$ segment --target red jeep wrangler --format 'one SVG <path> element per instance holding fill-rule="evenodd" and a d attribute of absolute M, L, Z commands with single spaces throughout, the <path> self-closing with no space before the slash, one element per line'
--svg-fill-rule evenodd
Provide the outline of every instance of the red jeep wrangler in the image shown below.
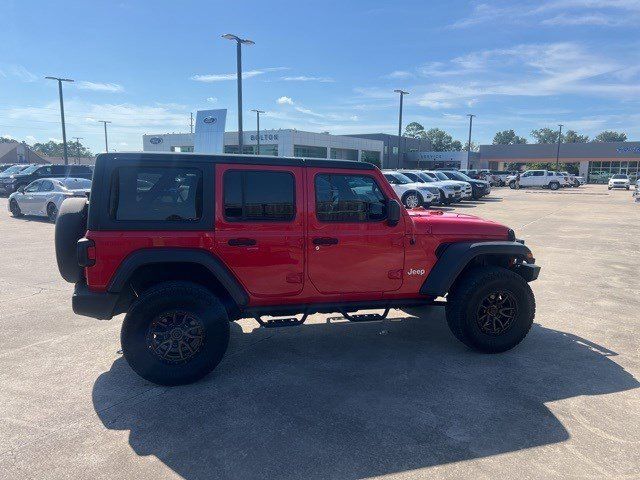
<path fill-rule="evenodd" d="M 350 321 L 378 320 L 384 318 L 390 309 L 432 304 L 444 305 L 450 330 L 463 343 L 482 352 L 501 352 L 516 346 L 530 330 L 535 312 L 535 300 L 527 282 L 537 279 L 539 270 L 529 249 L 505 226 L 471 216 L 423 210 L 406 211 L 379 170 L 369 163 L 289 158 L 186 154 L 112 153 L 97 157 L 90 199 L 68 199 L 62 204 L 56 226 L 56 254 L 61 275 L 76 286 L 72 302 L 75 313 L 106 320 L 126 311 L 121 336 L 123 354 L 133 369 L 147 380 L 168 386 L 193 382 L 210 372 L 222 359 L 229 341 L 229 321 L 253 316 L 264 328 L 300 325 L 310 313 L 339 312 Z M 384 314 L 356 314 L 361 309 L 382 309 Z"/>

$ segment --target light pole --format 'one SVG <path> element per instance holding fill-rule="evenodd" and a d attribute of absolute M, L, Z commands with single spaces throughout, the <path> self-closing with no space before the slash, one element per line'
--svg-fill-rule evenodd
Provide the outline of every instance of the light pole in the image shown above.
<path fill-rule="evenodd" d="M 63 141 L 63 157 L 65 165 L 68 165 L 68 156 L 66 140 L 66 134 L 65 121 L 63 99 L 62 82 L 74 82 L 74 80 L 70 79 L 48 76 L 44 78 L 58 81 L 59 96 L 61 116 L 62 131 Z"/>
<path fill-rule="evenodd" d="M 409 94 L 409 92 L 404 91 L 400 89 L 397 89 L 393 91 L 400 94 L 399 117 L 398 143 L 397 164 L 397 168 L 400 168 L 400 151 L 401 147 L 402 125 L 402 120 L 403 100 L 403 96 Z"/>
<path fill-rule="evenodd" d="M 253 109 L 250 111 L 256 112 L 257 118 L 257 151 L 256 155 L 260 155 L 260 114 L 266 112 L 257 109 Z"/>
<path fill-rule="evenodd" d="M 561 138 L 563 124 L 559 124 L 558 139 L 557 143 L 556 162 L 556 172 L 559 171 L 559 157 Z"/>
<path fill-rule="evenodd" d="M 472 131 L 472 124 L 473 118 L 476 116 L 473 114 L 466 114 L 469 118 L 469 132 L 468 136 L 467 153 L 467 168 L 471 168 L 471 166 L 469 162 L 470 158 L 471 141 Z"/>
<path fill-rule="evenodd" d="M 221 37 L 226 39 L 236 41 L 237 47 L 237 73 L 238 119 L 239 155 L 243 153 L 243 140 L 242 117 L 242 73 L 241 50 L 242 44 L 252 45 L 256 43 L 251 40 L 244 39 L 232 34 L 225 34 Z"/>
<path fill-rule="evenodd" d="M 104 121 L 102 120 L 98 122 L 101 123 L 103 123 L 104 127 L 105 146 L 105 150 L 107 154 L 108 152 L 108 143 L 107 128 L 107 124 L 109 123 L 113 123 L 110 121 Z"/>

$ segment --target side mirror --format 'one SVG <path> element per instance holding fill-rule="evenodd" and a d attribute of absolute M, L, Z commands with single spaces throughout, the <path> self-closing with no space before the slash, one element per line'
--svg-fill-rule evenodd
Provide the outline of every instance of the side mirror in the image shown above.
<path fill-rule="evenodd" d="M 387 218 L 387 224 L 390 226 L 395 226 L 399 223 L 401 216 L 401 206 L 399 202 L 393 199 L 388 200 L 387 209 L 388 213 Z"/>
<path fill-rule="evenodd" d="M 23 194 L 25 191 L 25 186 L 21 186 L 16 190 L 20 193 Z"/>

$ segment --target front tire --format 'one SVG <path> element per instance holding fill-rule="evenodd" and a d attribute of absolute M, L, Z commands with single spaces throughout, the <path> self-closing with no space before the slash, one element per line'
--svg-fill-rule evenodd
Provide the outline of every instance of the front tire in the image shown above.
<path fill-rule="evenodd" d="M 423 204 L 423 198 L 419 193 L 415 192 L 409 192 L 404 195 L 402 199 L 402 203 L 404 204 L 407 209 L 411 209 L 419 207 Z"/>
<path fill-rule="evenodd" d="M 23 216 L 23 213 L 22 213 L 17 201 L 14 199 L 12 199 L 9 204 L 10 211 L 13 217 L 18 218 Z"/>
<path fill-rule="evenodd" d="M 559 189 L 560 187 L 559 183 L 555 182 L 553 182 L 549 184 L 549 188 L 554 191 Z"/>
<path fill-rule="evenodd" d="M 135 372 L 146 380 L 161 385 L 173 386 L 195 382 L 210 373 L 219 363 L 223 357 L 229 343 L 229 319 L 225 308 L 219 299 L 204 287 L 188 282 L 166 282 L 151 288 L 142 294 L 134 303 L 124 319 L 121 332 L 121 340 L 124 357 Z"/>
<path fill-rule="evenodd" d="M 447 297 L 446 315 L 448 326 L 455 337 L 470 348 L 486 353 L 500 353 L 513 348 L 523 340 L 531 328 L 535 314 L 535 298 L 527 282 L 520 275 L 501 267 L 487 266 L 489 267 L 476 267 L 467 271 L 462 278 L 458 279 Z"/>

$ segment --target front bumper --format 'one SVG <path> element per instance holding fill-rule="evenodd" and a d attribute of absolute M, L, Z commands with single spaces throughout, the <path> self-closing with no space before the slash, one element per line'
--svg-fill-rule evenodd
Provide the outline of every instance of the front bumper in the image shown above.
<path fill-rule="evenodd" d="M 613 184 L 609 184 L 609 188 L 622 188 L 627 189 L 625 188 L 630 188 L 630 184 L 624 183 L 611 183 Z"/>
<path fill-rule="evenodd" d="M 76 314 L 103 320 L 111 319 L 114 315 L 117 303 L 120 295 L 107 292 L 94 292 L 89 289 L 84 281 L 75 284 L 74 293 L 72 297 L 72 309 Z"/>
<path fill-rule="evenodd" d="M 525 263 L 519 263 L 521 264 L 516 264 L 514 268 L 516 272 L 521 276 L 528 282 L 534 281 L 538 278 L 541 267 L 537 265 L 533 264 Z"/>

